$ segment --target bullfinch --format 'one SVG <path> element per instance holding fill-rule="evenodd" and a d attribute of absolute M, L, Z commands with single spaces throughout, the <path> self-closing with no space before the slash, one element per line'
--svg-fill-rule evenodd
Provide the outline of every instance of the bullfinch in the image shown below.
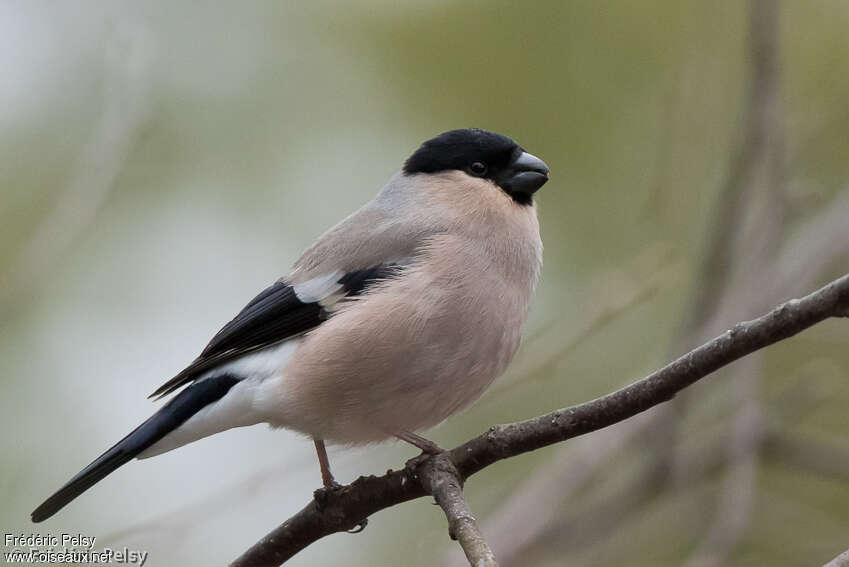
<path fill-rule="evenodd" d="M 321 236 L 295 263 L 290 273 L 262 291 L 217 333 L 194 361 L 150 395 L 157 398 L 173 395 L 158 411 L 81 471 L 31 513 L 34 523 L 47 519 L 101 479 L 132 459 L 151 457 L 224 430 L 262 423 L 299 432 L 315 441 L 324 486 L 334 485 L 324 444 L 361 445 L 395 437 L 410 442 L 426 452 L 438 451 L 438 446 L 415 433 L 438 424 L 479 397 L 505 369 L 516 352 L 541 268 L 542 248 L 533 194 L 550 179 L 548 166 L 508 137 L 477 128 L 447 131 L 423 143 L 373 199 Z"/>

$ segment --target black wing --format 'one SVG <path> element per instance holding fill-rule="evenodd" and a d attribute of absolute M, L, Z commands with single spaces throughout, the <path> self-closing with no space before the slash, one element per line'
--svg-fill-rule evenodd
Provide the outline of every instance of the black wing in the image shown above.
<path fill-rule="evenodd" d="M 156 390 L 150 397 L 162 397 L 196 379 L 199 375 L 225 362 L 300 335 L 316 327 L 329 317 L 332 312 L 332 306 L 326 302 L 305 302 L 298 298 L 295 287 L 282 282 L 277 282 L 260 293 L 217 333 L 196 359 L 187 367 Z M 393 263 L 374 266 L 366 269 L 349 272 L 341 275 L 330 295 L 337 294 L 342 299 L 360 295 L 376 282 L 397 275 L 401 266 Z"/>

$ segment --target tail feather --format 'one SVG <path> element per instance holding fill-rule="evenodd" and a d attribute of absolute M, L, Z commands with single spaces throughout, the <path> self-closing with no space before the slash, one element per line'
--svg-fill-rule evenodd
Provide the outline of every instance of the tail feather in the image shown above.
<path fill-rule="evenodd" d="M 195 383 L 186 388 L 148 419 L 76 475 L 31 513 L 32 522 L 40 522 L 50 517 L 92 486 L 160 440 L 204 407 L 222 398 L 240 380 L 227 374 L 205 379 Z"/>

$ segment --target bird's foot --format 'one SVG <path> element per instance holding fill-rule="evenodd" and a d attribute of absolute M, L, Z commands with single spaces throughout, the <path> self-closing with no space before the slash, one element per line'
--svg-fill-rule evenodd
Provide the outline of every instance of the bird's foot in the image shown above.
<path fill-rule="evenodd" d="M 406 461 L 405 468 L 411 471 L 413 471 L 431 457 L 433 455 L 425 452 L 422 452 L 420 455 L 413 457 Z"/>
<path fill-rule="evenodd" d="M 349 530 L 345 532 L 351 534 L 356 534 L 361 532 L 367 527 L 368 523 L 368 518 L 364 518 L 361 522 L 356 525 L 353 529 Z"/>
<path fill-rule="evenodd" d="M 324 486 L 315 490 L 313 494 L 316 505 L 320 511 L 326 508 L 329 503 L 330 499 L 344 489 L 344 486 L 333 480 L 331 480 Z M 355 534 L 362 532 L 368 524 L 368 518 L 364 518 L 350 530 L 347 530 L 346 533 Z"/>
<path fill-rule="evenodd" d="M 434 443 L 432 443 L 433 447 L 426 450 L 423 447 L 422 453 L 406 461 L 405 466 L 408 470 L 414 470 L 433 456 L 446 452 L 446 451 Z"/>
<path fill-rule="evenodd" d="M 343 488 L 344 486 L 333 480 L 321 487 L 315 490 L 313 494 L 316 504 L 319 509 L 320 510 L 325 507 L 331 497 Z"/>

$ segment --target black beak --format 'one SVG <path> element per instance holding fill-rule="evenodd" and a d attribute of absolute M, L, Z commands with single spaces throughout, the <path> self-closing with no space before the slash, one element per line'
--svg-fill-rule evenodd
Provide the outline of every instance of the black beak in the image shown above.
<path fill-rule="evenodd" d="M 520 194 L 528 198 L 532 195 L 549 180 L 549 169 L 545 162 L 527 152 L 522 152 L 515 160 L 510 167 L 511 174 L 502 184 L 505 190 L 512 195 Z"/>

